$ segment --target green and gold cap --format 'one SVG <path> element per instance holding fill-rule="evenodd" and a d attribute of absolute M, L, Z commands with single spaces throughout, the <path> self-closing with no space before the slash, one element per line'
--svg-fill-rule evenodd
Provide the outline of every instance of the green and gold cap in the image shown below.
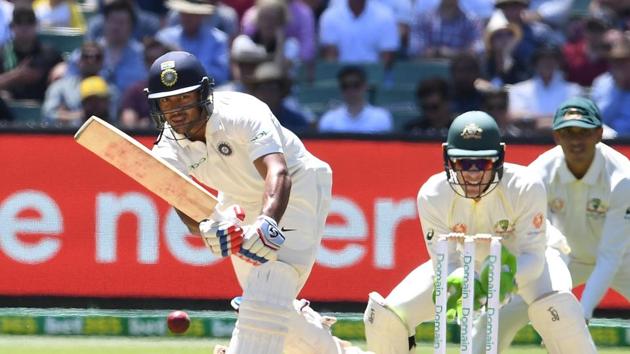
<path fill-rule="evenodd" d="M 553 120 L 553 130 L 557 130 L 568 127 L 578 127 L 590 129 L 601 127 L 602 125 L 601 113 L 596 105 L 592 100 L 582 97 L 573 97 L 562 103 L 555 113 Z"/>

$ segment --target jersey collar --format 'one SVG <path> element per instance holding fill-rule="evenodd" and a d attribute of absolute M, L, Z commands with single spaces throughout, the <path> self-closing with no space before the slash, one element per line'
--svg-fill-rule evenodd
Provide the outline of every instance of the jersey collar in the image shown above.
<path fill-rule="evenodd" d="M 221 131 L 225 130 L 224 126 L 220 118 L 221 116 L 220 112 L 216 106 L 215 107 L 212 114 L 213 115 L 211 115 L 206 127 L 206 136 L 212 135 L 213 134 L 219 131 Z"/>

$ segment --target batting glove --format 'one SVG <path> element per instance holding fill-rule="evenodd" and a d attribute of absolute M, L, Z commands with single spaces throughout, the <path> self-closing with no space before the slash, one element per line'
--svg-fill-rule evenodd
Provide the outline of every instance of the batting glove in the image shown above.
<path fill-rule="evenodd" d="M 204 220 L 198 225 L 204 242 L 209 249 L 216 255 L 222 257 L 226 257 L 232 254 L 238 253 L 243 242 L 243 237 L 244 233 L 240 223 L 245 217 L 244 210 L 238 205 L 228 208 L 227 212 L 222 213 L 217 211 L 213 214 L 214 218 Z"/>
<path fill-rule="evenodd" d="M 245 233 L 244 241 L 239 252 L 239 257 L 253 264 L 261 264 L 271 260 L 277 260 L 277 252 L 283 244 L 286 239 L 278 227 L 276 221 L 265 215 L 260 215 L 253 225 L 249 226 Z"/>

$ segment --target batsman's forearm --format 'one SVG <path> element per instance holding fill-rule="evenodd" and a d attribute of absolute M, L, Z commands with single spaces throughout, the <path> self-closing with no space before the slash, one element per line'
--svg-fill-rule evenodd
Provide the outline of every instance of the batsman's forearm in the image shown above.
<path fill-rule="evenodd" d="M 287 207 L 289 199 L 292 183 L 291 178 L 286 167 L 275 171 L 269 171 L 265 180 L 265 189 L 263 197 L 263 204 L 261 214 L 269 216 L 279 223 Z"/>

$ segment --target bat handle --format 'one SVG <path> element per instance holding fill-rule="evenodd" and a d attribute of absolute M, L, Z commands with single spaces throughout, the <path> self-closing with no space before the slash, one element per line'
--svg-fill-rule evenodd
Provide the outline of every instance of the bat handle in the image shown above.
<path fill-rule="evenodd" d="M 215 207 L 213 215 L 213 219 L 219 221 L 229 221 L 234 223 L 238 225 L 241 225 L 245 218 L 245 213 L 243 209 L 238 205 L 233 205 L 229 207 L 222 210 L 217 207 Z"/>

